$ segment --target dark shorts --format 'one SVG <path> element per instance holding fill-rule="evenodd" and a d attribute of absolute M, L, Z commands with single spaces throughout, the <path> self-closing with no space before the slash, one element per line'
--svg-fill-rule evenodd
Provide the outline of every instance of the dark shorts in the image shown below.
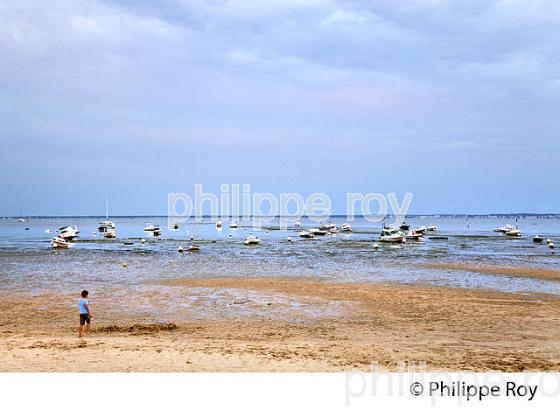
<path fill-rule="evenodd" d="M 90 324 L 90 316 L 89 318 L 88 314 L 80 314 L 80 324 L 82 325 L 86 324 L 84 323 Z"/>

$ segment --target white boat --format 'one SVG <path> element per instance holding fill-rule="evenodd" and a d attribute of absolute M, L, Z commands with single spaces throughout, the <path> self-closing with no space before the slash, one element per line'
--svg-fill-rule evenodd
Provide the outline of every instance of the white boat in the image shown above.
<path fill-rule="evenodd" d="M 404 221 L 403 221 L 400 226 L 400 229 L 403 230 L 408 230 L 410 227 L 410 225 Z"/>
<path fill-rule="evenodd" d="M 521 236 L 521 232 L 518 228 L 514 228 L 510 230 L 506 232 L 505 231 L 505 235 L 513 237 L 519 237 Z"/>
<path fill-rule="evenodd" d="M 333 228 L 337 228 L 336 225 L 337 224 L 331 223 L 327 224 L 325 224 L 324 227 L 325 229 L 329 230 Z"/>
<path fill-rule="evenodd" d="M 155 225 L 151 223 L 146 223 L 144 229 L 144 231 L 151 232 L 155 231 L 153 230 L 159 229 L 158 225 Z"/>
<path fill-rule="evenodd" d="M 116 232 L 114 228 L 109 228 L 105 230 L 104 234 L 104 238 L 111 239 L 117 238 L 116 237 Z"/>
<path fill-rule="evenodd" d="M 406 239 L 404 234 L 400 229 L 396 228 L 383 228 L 379 240 L 380 242 L 389 243 L 405 243 Z"/>
<path fill-rule="evenodd" d="M 244 243 L 246 245 L 256 245 L 260 244 L 260 240 L 257 236 L 251 235 L 250 235 L 246 237 Z"/>
<path fill-rule="evenodd" d="M 437 226 L 433 225 L 432 226 L 428 226 L 426 229 L 426 231 L 433 232 L 437 231 Z"/>
<path fill-rule="evenodd" d="M 294 224 L 294 227 L 299 228 L 297 227 L 301 227 L 301 225 L 302 225 L 300 221 L 296 221 Z"/>
<path fill-rule="evenodd" d="M 108 193 L 106 193 L 105 215 L 105 220 L 99 223 L 98 227 L 98 231 L 104 233 L 108 230 L 114 230 L 115 228 L 115 224 L 108 218 L 109 208 Z"/>
<path fill-rule="evenodd" d="M 236 229 L 238 228 L 238 224 L 237 221 L 232 221 L 230 224 L 230 228 L 232 229 Z"/>
<path fill-rule="evenodd" d="M 17 218 L 17 222 L 25 222 L 27 221 L 23 218 L 19 218 L 18 220 Z"/>
<path fill-rule="evenodd" d="M 423 233 L 425 233 L 427 229 L 424 225 L 420 226 L 413 230 L 417 233 L 425 234 Z"/>
<path fill-rule="evenodd" d="M 62 238 L 58 236 L 57 237 L 53 237 L 51 240 L 51 245 L 52 243 L 53 248 L 70 248 L 72 245 L 73 244 L 69 242 Z"/>
<path fill-rule="evenodd" d="M 329 231 L 317 228 L 311 228 L 307 231 L 313 234 L 315 236 L 323 236 L 327 234 L 328 232 Z"/>
<path fill-rule="evenodd" d="M 536 243 L 542 243 L 543 239 L 543 238 L 538 235 L 537 235 L 533 237 L 533 242 Z"/>
<path fill-rule="evenodd" d="M 514 229 L 512 225 L 506 224 L 506 225 L 499 227 L 495 228 L 494 231 L 495 232 L 506 233 Z"/>
<path fill-rule="evenodd" d="M 423 233 L 418 232 L 414 230 L 412 230 L 405 235 L 406 239 L 415 240 L 419 240 L 423 237 Z"/>
<path fill-rule="evenodd" d="M 191 244 L 188 249 L 189 252 L 195 252 L 200 251 L 200 246 L 195 244 Z"/>
<path fill-rule="evenodd" d="M 63 239 L 67 241 L 71 241 L 77 237 L 80 231 L 78 230 L 77 226 L 65 226 L 60 228 L 59 227 L 59 232 L 58 236 Z"/>
<path fill-rule="evenodd" d="M 153 236 L 160 236 L 161 234 L 161 230 L 157 224 L 155 228 L 152 232 Z"/>
<path fill-rule="evenodd" d="M 223 226 L 223 222 L 220 220 L 219 219 L 216 223 L 216 228 L 221 228 Z"/>
<path fill-rule="evenodd" d="M 305 231 L 302 231 L 298 232 L 298 235 L 303 238 L 314 238 L 314 234 L 313 232 L 304 230 Z"/>
<path fill-rule="evenodd" d="M 352 228 L 348 223 L 344 223 L 341 227 L 342 231 L 345 232 L 352 232 Z"/>

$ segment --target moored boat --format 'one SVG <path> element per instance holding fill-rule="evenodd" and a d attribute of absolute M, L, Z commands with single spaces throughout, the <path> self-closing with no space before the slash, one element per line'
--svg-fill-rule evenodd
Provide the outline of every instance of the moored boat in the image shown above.
<path fill-rule="evenodd" d="M 72 245 L 73 244 L 69 242 L 62 238 L 58 236 L 51 238 L 51 243 L 54 249 L 55 248 L 70 248 Z"/>
<path fill-rule="evenodd" d="M 405 243 L 406 239 L 404 234 L 400 229 L 396 228 L 383 228 L 383 229 L 379 238 L 380 243 L 381 242 L 388 243 Z"/>
<path fill-rule="evenodd" d="M 260 240 L 257 236 L 253 235 L 250 235 L 246 237 L 244 243 L 246 245 L 256 245 L 260 244 Z"/>

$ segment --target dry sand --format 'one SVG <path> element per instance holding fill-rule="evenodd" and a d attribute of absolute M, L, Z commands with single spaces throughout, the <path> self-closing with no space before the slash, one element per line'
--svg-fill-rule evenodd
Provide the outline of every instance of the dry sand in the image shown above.
<path fill-rule="evenodd" d="M 0 371 L 322 371 L 371 370 L 371 363 L 378 363 L 381 368 L 398 370 L 403 362 L 419 364 L 429 370 L 494 370 L 511 371 L 534 370 L 560 370 L 560 298 L 536 294 L 528 295 L 488 291 L 388 284 L 351 284 L 288 278 L 208 278 L 169 280 L 152 284 L 134 300 L 148 300 L 152 306 L 164 306 L 171 295 L 181 298 L 185 295 L 218 290 L 234 291 L 241 294 L 262 295 L 258 303 L 251 300 L 224 301 L 223 306 L 233 309 L 243 305 L 242 315 L 228 315 L 228 309 L 211 310 L 206 316 L 188 317 L 195 305 L 175 316 L 166 312 L 150 316 L 138 311 L 120 309 L 123 297 L 109 294 L 91 299 L 94 314 L 92 335 L 81 340 L 76 337 L 76 303 L 66 295 L 45 293 L 36 298 L 0 294 Z M 276 309 L 263 316 L 261 309 Z"/>

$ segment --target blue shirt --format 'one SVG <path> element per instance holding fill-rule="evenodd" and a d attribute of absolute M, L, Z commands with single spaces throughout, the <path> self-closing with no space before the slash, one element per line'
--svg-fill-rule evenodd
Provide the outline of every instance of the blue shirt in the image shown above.
<path fill-rule="evenodd" d="M 80 298 L 78 301 L 78 303 L 80 314 L 87 314 L 88 312 L 86 306 L 87 305 L 89 304 L 88 300 L 85 298 Z"/>

